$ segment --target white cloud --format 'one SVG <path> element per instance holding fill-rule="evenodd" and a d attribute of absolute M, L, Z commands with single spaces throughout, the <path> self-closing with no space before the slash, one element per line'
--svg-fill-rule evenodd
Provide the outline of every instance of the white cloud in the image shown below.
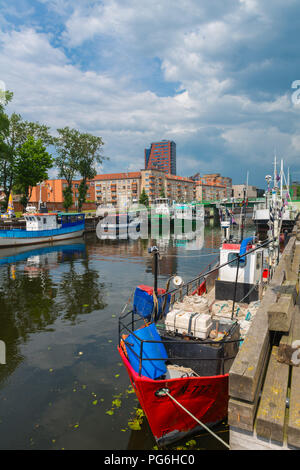
<path fill-rule="evenodd" d="M 201 171 L 205 166 L 216 165 L 215 171 L 223 169 L 238 174 L 235 159 L 262 163 L 255 155 L 272 155 L 276 142 L 288 153 L 287 158 L 296 166 L 298 157 L 298 118 L 300 110 L 292 105 L 289 88 L 292 81 L 300 78 L 291 74 L 285 77 L 287 61 L 283 41 L 294 12 L 284 10 L 286 17 L 281 27 L 279 21 L 281 5 L 276 1 L 271 12 L 265 1 L 246 0 L 226 2 L 215 0 L 200 3 L 193 0 L 185 0 L 179 3 L 154 0 L 150 9 L 147 2 L 135 0 L 104 0 L 100 3 L 84 0 L 74 3 L 61 0 L 41 1 L 63 18 L 60 36 L 54 36 L 41 27 L 5 27 L 5 32 L 0 33 L 0 77 L 15 94 L 10 108 L 30 119 L 47 123 L 54 129 L 67 125 L 101 135 L 106 143 L 104 153 L 112 159 L 104 167 L 105 171 L 143 166 L 143 151 L 152 141 L 164 138 L 176 140 L 178 150 L 178 168 L 181 173 Z M 278 59 L 279 49 L 283 47 L 282 62 Z M 292 8 L 295 3 L 289 0 L 288 7 Z M 165 93 L 159 91 L 170 84 Z M 176 92 L 171 86 L 176 82 Z M 232 169 L 227 165 L 232 160 Z M 297 61 L 293 66 L 297 70 Z"/>

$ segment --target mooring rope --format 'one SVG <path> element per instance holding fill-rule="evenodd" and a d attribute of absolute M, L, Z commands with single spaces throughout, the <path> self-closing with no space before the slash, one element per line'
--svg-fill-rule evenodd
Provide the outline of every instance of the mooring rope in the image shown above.
<path fill-rule="evenodd" d="M 230 446 L 209 428 L 191 413 L 181 404 L 166 390 L 164 390 L 164 393 L 171 399 L 182 409 L 199 424 L 214 437 L 218 440 L 225 446 L 230 450 Z"/>

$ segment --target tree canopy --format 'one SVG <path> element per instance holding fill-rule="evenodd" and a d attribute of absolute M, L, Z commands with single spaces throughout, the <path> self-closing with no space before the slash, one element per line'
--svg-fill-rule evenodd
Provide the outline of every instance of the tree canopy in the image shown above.
<path fill-rule="evenodd" d="M 55 161 L 59 171 L 59 176 L 67 181 L 67 187 L 63 190 L 64 198 L 64 206 L 67 211 L 72 203 L 72 182 L 77 174 L 82 180 L 79 186 L 78 191 L 79 195 L 78 200 L 78 209 L 81 210 L 82 206 L 86 199 L 87 189 L 87 181 L 94 178 L 96 174 L 96 164 L 102 163 L 105 158 L 101 153 L 102 148 L 104 144 L 101 137 L 94 136 L 88 133 L 82 133 L 75 129 L 71 129 L 68 127 L 57 129 L 58 135 L 54 143 L 57 152 L 57 156 Z"/>
<path fill-rule="evenodd" d="M 31 196 L 32 188 L 48 178 L 48 171 L 53 165 L 53 160 L 51 156 L 43 145 L 41 138 L 36 140 L 30 135 L 18 150 L 17 158 L 14 164 L 15 180 L 15 186 L 22 195 L 21 202 L 25 209 Z"/>
<path fill-rule="evenodd" d="M 63 191 L 64 204 L 67 211 L 73 203 L 72 181 L 78 176 L 81 180 L 78 190 L 78 206 L 80 210 L 85 201 L 88 187 L 87 182 L 95 177 L 97 164 L 101 164 L 105 158 L 102 154 L 103 141 L 101 137 L 66 127 L 58 129 L 56 138 L 51 134 L 50 127 L 38 122 L 25 121 L 20 114 L 13 113 L 9 116 L 5 111 L 5 106 L 12 100 L 13 92 L 1 92 L 0 99 L 0 185 L 5 195 L 4 205 L 6 209 L 9 197 L 13 187 L 22 193 L 22 200 L 24 204 L 30 197 L 31 188 L 44 180 L 48 178 L 48 170 L 54 166 L 57 167 L 59 177 L 65 179 L 67 184 Z M 55 158 L 51 157 L 49 150 L 52 145 L 56 152 Z"/>

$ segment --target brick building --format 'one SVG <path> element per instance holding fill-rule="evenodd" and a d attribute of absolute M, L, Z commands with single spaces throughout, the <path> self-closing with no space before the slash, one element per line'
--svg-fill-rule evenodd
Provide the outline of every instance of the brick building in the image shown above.
<path fill-rule="evenodd" d="M 63 200 L 63 191 L 67 186 L 67 181 L 63 179 L 52 179 L 44 181 L 41 185 L 33 187 L 31 197 L 28 203 L 38 206 L 39 201 L 46 202 L 48 205 L 52 203 L 55 204 L 62 204 Z M 88 190 L 86 196 L 86 200 L 91 202 L 95 202 L 95 193 L 94 182 L 87 182 Z M 81 180 L 74 180 L 72 183 L 73 198 L 73 202 L 75 207 L 77 206 L 78 196 L 78 188 L 80 184 Z"/>
<path fill-rule="evenodd" d="M 232 196 L 232 179 L 228 177 L 221 176 L 221 174 L 219 173 L 215 173 L 213 174 L 205 174 L 201 177 L 200 175 L 199 180 L 199 181 L 205 185 L 209 185 L 214 186 L 217 188 L 220 186 L 225 187 L 225 194 L 224 198 L 231 198 Z"/>
<path fill-rule="evenodd" d="M 95 199 L 97 203 L 103 205 L 124 206 L 128 203 L 133 202 L 137 202 L 140 196 L 141 190 L 141 172 L 125 172 L 123 173 L 117 173 L 97 175 L 94 179 L 95 189 Z"/>
<path fill-rule="evenodd" d="M 227 189 L 225 185 L 223 185 L 216 183 L 204 183 L 201 181 L 197 181 L 196 184 L 196 199 L 201 202 L 204 201 L 212 201 L 219 200 L 227 198 Z"/>
<path fill-rule="evenodd" d="M 150 148 L 145 149 L 144 153 L 145 157 L 145 169 L 156 169 L 164 172 L 170 174 L 176 175 L 176 145 L 174 141 L 162 140 L 163 141 L 151 143 Z"/>
<path fill-rule="evenodd" d="M 239 198 L 243 199 L 244 197 L 244 192 L 246 188 L 247 190 L 247 197 L 250 198 L 256 198 L 257 196 L 257 188 L 254 186 L 249 185 L 248 184 L 247 189 L 245 184 L 240 184 L 242 185 L 234 185 L 232 186 L 233 196 L 235 198 Z"/>

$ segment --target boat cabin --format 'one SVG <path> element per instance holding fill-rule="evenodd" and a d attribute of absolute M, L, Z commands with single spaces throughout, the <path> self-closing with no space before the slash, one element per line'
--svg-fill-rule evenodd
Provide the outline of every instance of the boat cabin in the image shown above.
<path fill-rule="evenodd" d="M 154 204 L 155 206 L 160 205 L 171 206 L 171 202 L 169 198 L 165 198 L 161 197 L 162 198 L 157 198 L 154 200 Z"/>
<path fill-rule="evenodd" d="M 238 264 L 237 255 L 241 255 L 241 243 L 236 243 L 224 242 L 220 249 L 220 266 L 227 264 L 219 269 L 219 276 L 215 283 L 216 290 L 215 297 L 218 300 L 233 300 L 235 296 L 237 301 L 248 303 L 258 300 L 260 295 L 260 286 L 263 278 L 264 264 L 264 252 L 263 248 L 254 251 L 246 256 L 242 256 Z M 255 248 L 254 244 L 248 243 L 245 247 L 244 253 Z"/>
<path fill-rule="evenodd" d="M 85 214 L 79 213 L 33 213 L 31 214 L 24 214 L 24 218 L 26 222 L 26 230 L 31 231 L 52 230 L 79 225 L 84 223 Z"/>
<path fill-rule="evenodd" d="M 263 268 L 263 249 L 259 249 L 247 256 L 240 259 L 238 277 L 238 282 L 253 284 L 261 280 Z M 235 282 L 236 278 L 236 271 L 238 263 L 238 259 L 235 259 L 240 252 L 241 245 L 233 243 L 223 243 L 220 250 L 220 265 L 232 261 L 231 263 L 221 268 L 219 272 L 219 279 L 224 281 Z M 247 248 L 249 250 L 254 248 L 254 245 L 249 244 Z"/>

